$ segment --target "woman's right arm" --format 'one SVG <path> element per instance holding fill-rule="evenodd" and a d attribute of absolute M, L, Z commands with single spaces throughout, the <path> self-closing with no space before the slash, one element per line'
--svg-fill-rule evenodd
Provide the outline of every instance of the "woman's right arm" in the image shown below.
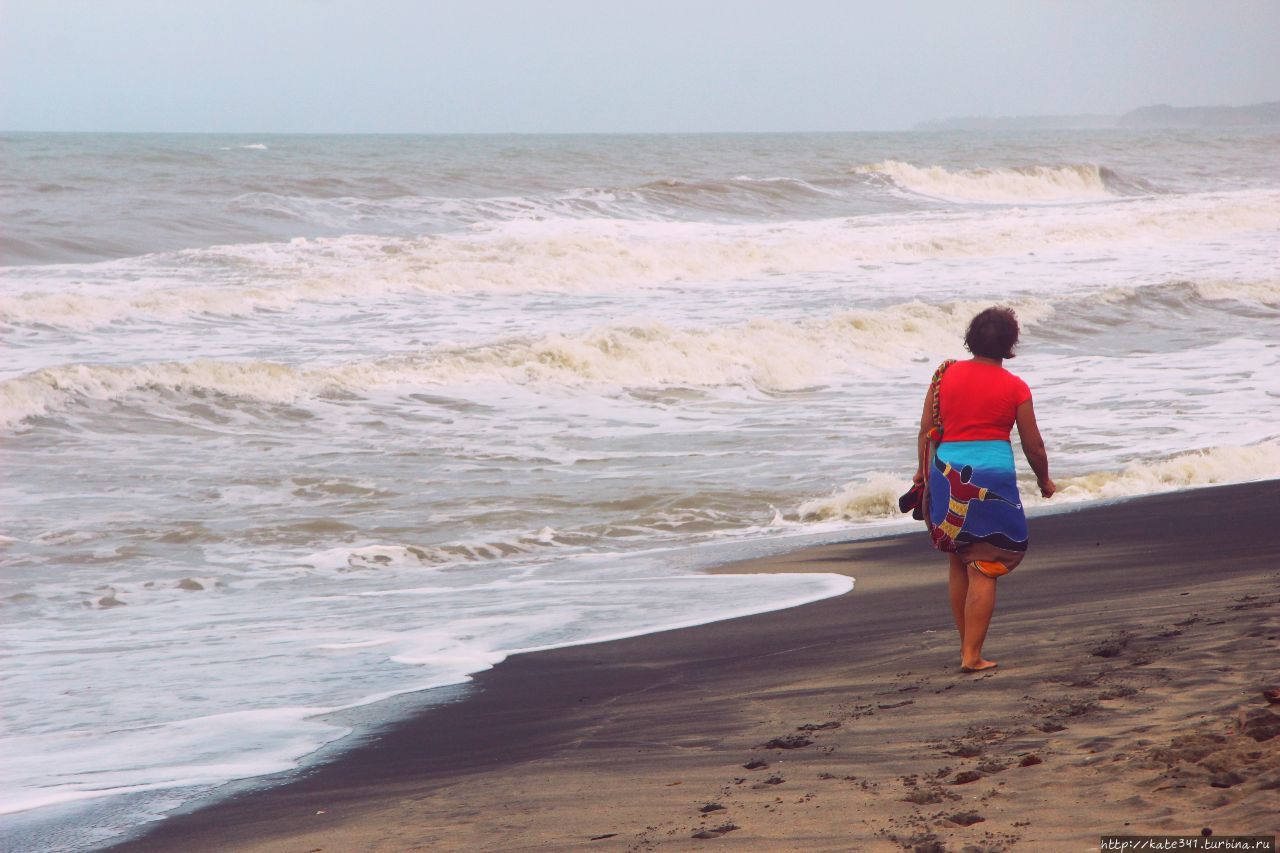
<path fill-rule="evenodd" d="M 1043 497 L 1050 498 L 1056 491 L 1056 486 L 1049 476 L 1048 459 L 1043 439 L 1038 428 L 1032 401 L 1028 399 L 1016 408 L 1016 420 L 1022 448 L 1027 460 L 1036 476 Z"/>
<path fill-rule="evenodd" d="M 934 392 L 934 388 L 931 383 L 926 394 L 920 424 L 917 443 L 917 454 L 918 468 L 913 480 L 916 485 L 923 483 L 927 475 L 926 470 L 928 463 L 928 433 L 933 428 L 932 408 Z"/>

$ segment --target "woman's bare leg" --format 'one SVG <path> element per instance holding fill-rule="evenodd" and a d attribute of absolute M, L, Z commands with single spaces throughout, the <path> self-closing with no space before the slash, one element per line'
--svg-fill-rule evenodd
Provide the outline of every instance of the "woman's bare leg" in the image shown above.
<path fill-rule="evenodd" d="M 997 664 L 983 658 L 981 653 L 996 601 L 996 580 L 969 566 L 967 570 L 967 591 L 964 603 L 964 627 L 962 631 L 962 668 L 970 670 L 990 669 Z"/>
<path fill-rule="evenodd" d="M 956 626 L 963 644 L 965 632 L 965 602 L 968 592 L 968 576 L 966 567 L 956 554 L 948 554 L 950 564 L 949 585 L 950 604 Z"/>

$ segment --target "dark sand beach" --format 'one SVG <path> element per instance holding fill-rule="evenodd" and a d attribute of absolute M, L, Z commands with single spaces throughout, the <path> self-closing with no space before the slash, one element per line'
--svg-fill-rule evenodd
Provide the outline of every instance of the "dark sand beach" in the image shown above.
<path fill-rule="evenodd" d="M 114 849 L 134 851 L 327 851 L 644 849 L 827 850 L 1095 850 L 1103 833 L 1274 834 L 1280 825 L 1280 708 L 1271 709 L 1261 691 L 1280 686 L 1280 480 L 1163 495 L 1032 519 L 1032 553 L 1015 574 L 1003 581 L 986 655 L 1002 664 L 995 672 L 962 676 L 945 593 L 946 565 L 920 534 L 819 547 L 720 569 L 724 572 L 841 572 L 857 577 L 853 593 L 788 610 L 613 642 L 518 656 L 477 677 L 467 697 L 400 722 L 328 765 L 155 825 L 149 834 Z"/>

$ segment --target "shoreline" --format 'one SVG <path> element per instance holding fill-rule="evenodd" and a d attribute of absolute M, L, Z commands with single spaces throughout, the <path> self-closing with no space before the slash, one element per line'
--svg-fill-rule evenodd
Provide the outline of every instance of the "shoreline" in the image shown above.
<path fill-rule="evenodd" d="M 669 844 L 696 845 L 732 831 L 735 848 L 810 847 L 956 845 L 969 836 L 990 845 L 1069 843 L 1112 830 L 1139 832 L 1139 823 L 1116 820 L 1075 835 L 1046 799 L 963 825 L 943 815 L 962 790 L 948 774 L 974 772 L 977 779 L 962 789 L 1008 807 L 1015 777 L 1029 777 L 1019 791 L 1025 801 L 1048 774 L 1015 763 L 1033 755 L 1048 764 L 1055 748 L 1091 726 L 1105 731 L 1144 699 L 1188 678 L 1161 653 L 1178 637 L 1196 635 L 1189 657 L 1253 658 L 1252 668 L 1236 662 L 1195 688 L 1196 696 L 1226 691 L 1246 715 L 1266 708 L 1244 697 L 1241 679 L 1278 687 L 1273 654 L 1280 537 L 1269 536 L 1268 507 L 1280 505 L 1280 480 L 1163 494 L 1031 518 L 1033 546 L 1026 564 L 1004 581 L 987 651 L 1005 664 L 994 675 L 958 676 L 941 560 L 919 533 L 816 546 L 713 569 L 714 573 L 833 572 L 857 576 L 854 592 L 790 608 L 625 639 L 517 655 L 476 677 L 460 700 L 429 707 L 353 746 L 334 760 L 158 823 L 110 850 L 307 850 L 443 848 L 596 847 L 638 849 Z M 1268 781 L 1280 782 L 1279 738 L 1264 742 L 1253 774 L 1216 791 L 1220 814 L 1248 824 L 1221 827 L 1219 835 L 1265 830 L 1263 813 L 1250 825 L 1253 798 L 1275 794 Z M 1158 804 L 1136 789 L 1126 806 L 1148 831 L 1201 830 L 1168 822 L 1187 809 Z M 1162 730 L 1123 750 L 1119 734 L 1096 734 L 1093 753 L 1122 754 L 1116 771 L 1172 742 Z M 1245 639 L 1204 618 L 1173 628 L 1197 612 L 1232 607 Z M 1206 701 L 1211 723 L 1232 723 L 1219 696 Z M 1072 772 L 1098 775 L 1097 765 L 1055 764 Z M 761 747 L 790 738 L 809 742 L 793 749 Z M 1238 648 L 1223 650 L 1214 633 L 1227 633 Z M 753 755 L 773 768 L 745 769 Z M 1000 718 L 1027 720 L 1002 728 Z"/>

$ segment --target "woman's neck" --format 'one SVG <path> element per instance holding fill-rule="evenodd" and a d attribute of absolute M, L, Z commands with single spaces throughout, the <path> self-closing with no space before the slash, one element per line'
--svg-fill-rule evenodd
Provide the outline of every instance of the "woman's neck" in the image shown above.
<path fill-rule="evenodd" d="M 998 359 L 981 356 L 974 356 L 971 361 L 984 364 L 988 364 L 996 366 L 1002 366 L 1003 359 Z"/>

